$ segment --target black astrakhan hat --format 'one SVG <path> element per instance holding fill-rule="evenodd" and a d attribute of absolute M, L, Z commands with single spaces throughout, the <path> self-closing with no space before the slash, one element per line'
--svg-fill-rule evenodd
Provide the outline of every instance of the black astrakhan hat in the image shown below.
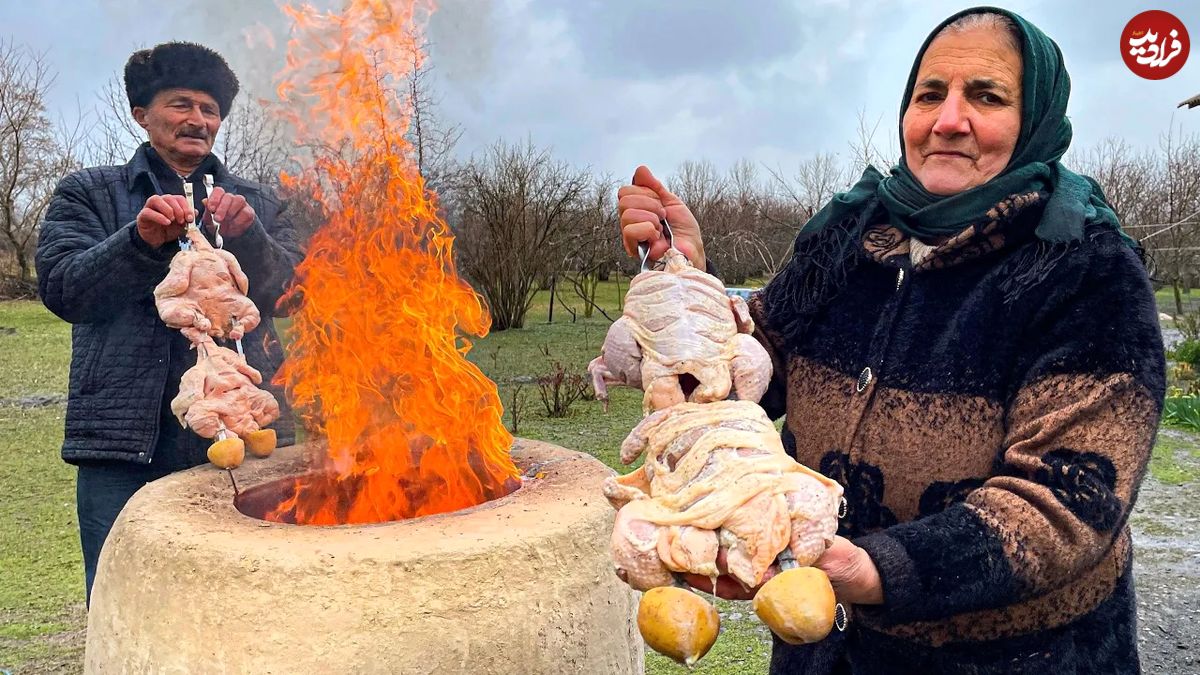
<path fill-rule="evenodd" d="M 225 118 L 239 89 L 239 82 L 225 60 L 216 52 L 204 46 L 188 42 L 171 42 L 135 52 L 127 62 L 124 71 L 124 84 L 131 108 L 148 106 L 156 94 L 163 89 L 182 88 L 203 91 L 211 95 L 219 106 L 221 119 Z"/>

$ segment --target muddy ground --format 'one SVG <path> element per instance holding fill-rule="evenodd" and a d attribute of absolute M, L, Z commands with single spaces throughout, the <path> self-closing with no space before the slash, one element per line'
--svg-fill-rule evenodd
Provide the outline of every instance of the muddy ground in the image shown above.
<path fill-rule="evenodd" d="M 1135 571 L 1139 609 L 1139 644 L 1144 674 L 1169 674 L 1200 673 L 1200 480 L 1193 479 L 1178 485 L 1169 484 L 1149 475 L 1142 486 L 1131 522 L 1133 526 L 1135 546 Z M 1175 461 L 1182 472 L 1193 476 L 1200 475 L 1200 446 L 1195 435 L 1167 429 L 1161 434 L 1181 441 L 1175 451 Z"/>

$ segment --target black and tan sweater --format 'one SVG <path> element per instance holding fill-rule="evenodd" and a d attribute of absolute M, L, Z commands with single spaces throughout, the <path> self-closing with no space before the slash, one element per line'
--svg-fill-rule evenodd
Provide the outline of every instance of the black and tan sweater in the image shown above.
<path fill-rule="evenodd" d="M 774 416 L 786 414 L 783 444 L 797 459 L 842 483 L 849 506 L 839 532 L 869 552 L 881 574 L 885 601 L 882 606 L 853 608 L 850 629 L 814 646 L 794 647 L 776 642 L 771 673 L 1134 673 L 1138 667 L 1128 516 L 1150 456 L 1164 393 L 1164 353 L 1152 291 L 1142 262 L 1113 232 L 1095 229 L 1069 250 L 1051 250 L 1031 236 L 1044 196 L 1031 194 L 998 204 L 989 217 L 921 257 L 913 255 L 912 242 L 894 228 L 848 221 L 797 242 L 795 260 L 751 304 L 760 340 L 771 350 L 777 373 L 763 405 Z M 853 241 L 850 260 L 830 254 L 846 241 Z"/>

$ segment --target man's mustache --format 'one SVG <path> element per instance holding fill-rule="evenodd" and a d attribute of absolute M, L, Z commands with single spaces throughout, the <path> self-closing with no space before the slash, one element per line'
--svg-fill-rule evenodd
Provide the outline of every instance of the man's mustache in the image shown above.
<path fill-rule="evenodd" d="M 177 137 L 182 137 L 193 138 L 206 141 L 210 138 L 206 131 L 194 129 L 186 129 L 177 133 Z"/>

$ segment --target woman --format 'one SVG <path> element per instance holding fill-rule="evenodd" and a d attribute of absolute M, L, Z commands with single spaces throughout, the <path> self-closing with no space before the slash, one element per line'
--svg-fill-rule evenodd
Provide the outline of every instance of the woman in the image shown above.
<path fill-rule="evenodd" d="M 1164 394 L 1164 355 L 1153 296 L 1139 252 L 1122 231 L 1098 186 L 1058 163 L 1072 137 L 1065 111 L 1070 83 L 1058 47 L 1036 27 L 1008 11 L 980 7 L 952 16 L 935 29 L 917 55 L 901 105 L 902 160 L 886 179 L 871 167 L 849 192 L 838 195 L 803 228 L 789 266 L 751 301 L 759 339 L 775 359 L 775 379 L 762 404 L 772 416 L 787 415 L 783 444 L 797 460 L 841 482 L 850 505 L 837 540 L 817 564 L 830 575 L 841 602 L 853 604 L 849 629 L 812 646 L 774 645 L 771 673 L 1087 673 L 1138 672 L 1130 535 L 1126 522 L 1149 458 Z M 670 220 L 676 244 L 698 267 L 706 264 L 699 226 L 683 204 L 642 167 L 619 197 L 624 244 L 631 254 L 638 241 L 650 241 L 655 258 L 667 247 L 658 234 L 658 218 Z M 728 597 L 748 597 L 744 591 L 728 584 L 720 591 Z"/>

